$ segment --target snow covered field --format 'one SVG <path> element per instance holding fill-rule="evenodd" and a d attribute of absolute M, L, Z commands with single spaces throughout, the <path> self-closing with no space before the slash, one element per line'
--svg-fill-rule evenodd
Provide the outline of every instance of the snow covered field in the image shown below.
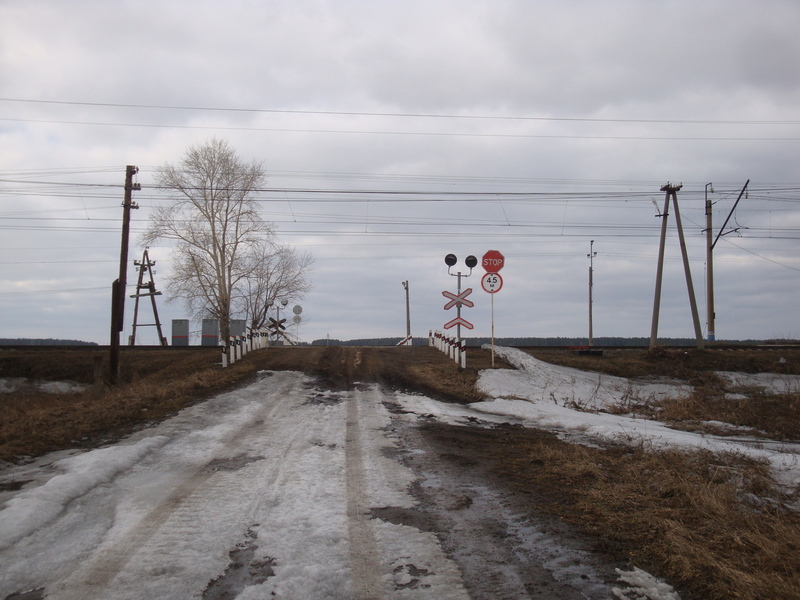
<path fill-rule="evenodd" d="M 547 365 L 517 350 L 500 348 L 499 352 L 518 369 L 483 371 L 479 385 L 492 399 L 468 406 L 442 403 L 420 395 L 389 393 L 375 385 L 357 384 L 353 391 L 331 391 L 299 372 L 263 372 L 259 382 L 196 405 L 111 447 L 51 454 L 30 463 L 0 468 L 0 599 L 27 592 L 26 598 L 204 599 L 319 598 L 470 598 L 463 559 L 445 551 L 436 532 L 382 515 L 412 513 L 419 503 L 409 491 L 412 483 L 435 492 L 447 473 L 436 473 L 435 458 L 422 446 L 407 447 L 417 423 L 431 419 L 468 426 L 507 421 L 552 430 L 567 438 L 584 443 L 611 440 L 737 452 L 767 459 L 785 484 L 800 484 L 799 446 L 752 439 L 716 437 L 671 430 L 658 422 L 601 412 L 603 407 L 633 394 L 643 397 L 686 393 L 683 383 L 635 382 Z M 638 569 L 609 575 L 588 556 L 522 521 L 492 491 L 470 481 L 473 505 L 457 512 L 467 529 L 491 516 L 506 527 L 505 535 L 515 555 L 535 562 L 554 587 L 550 599 L 601 598 L 676 600 L 674 590 Z M 414 472 L 396 457 L 399 452 L 428 459 L 425 473 Z M 477 547 L 474 558 L 489 563 L 493 549 Z M 797 385 L 784 377 L 778 385 Z M 759 386 L 776 383 L 761 377 Z"/>
<path fill-rule="evenodd" d="M 556 431 L 577 440 L 606 440 L 649 444 L 655 447 L 701 448 L 718 452 L 731 452 L 768 460 L 780 482 L 792 488 L 800 486 L 800 444 L 779 442 L 749 437 L 723 437 L 675 430 L 655 421 L 601 412 L 608 403 L 620 403 L 628 393 L 644 399 L 654 395 L 665 397 L 687 393 L 688 387 L 681 383 L 643 383 L 544 363 L 517 349 L 500 347 L 496 352 L 517 367 L 516 371 L 488 370 L 481 373 L 479 388 L 493 400 L 470 405 L 473 409 L 493 415 L 504 415 L 521 419 L 531 426 Z M 776 393 L 800 389 L 800 377 L 794 376 L 761 374 L 753 375 L 729 373 L 725 376 L 741 385 L 760 387 Z"/>

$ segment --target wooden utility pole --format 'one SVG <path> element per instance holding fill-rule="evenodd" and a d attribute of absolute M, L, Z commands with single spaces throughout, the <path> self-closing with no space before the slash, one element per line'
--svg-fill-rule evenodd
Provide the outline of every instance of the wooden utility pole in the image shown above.
<path fill-rule="evenodd" d="M 712 183 L 706 183 L 705 188 L 706 237 L 706 281 L 707 303 L 707 341 L 711 342 L 715 341 L 715 323 L 713 277 L 713 260 L 712 256 L 713 246 L 712 211 L 712 203 L 708 196 L 709 190 L 714 193 Z"/>
<path fill-rule="evenodd" d="M 124 327 L 124 309 L 127 280 L 127 267 L 131 209 L 138 209 L 138 205 L 132 202 L 132 191 L 142 189 L 139 183 L 133 183 L 133 177 L 138 171 L 138 167 L 129 165 L 126 168 L 126 176 L 124 192 L 122 233 L 121 244 L 119 278 L 112 283 L 111 333 L 110 338 L 110 361 L 109 382 L 113 385 L 118 384 L 120 371 L 119 364 L 120 342 L 119 336 Z"/>
<path fill-rule="evenodd" d="M 665 192 L 664 212 L 660 215 L 663 219 L 661 230 L 656 283 L 650 343 L 650 349 L 656 347 L 659 316 L 661 291 L 663 274 L 663 267 L 667 222 L 670 200 L 671 199 L 675 210 L 676 220 L 688 291 L 697 344 L 697 348 L 703 348 L 704 344 L 696 302 L 683 230 L 677 199 L 677 193 L 683 185 L 672 185 L 668 183 L 660 189 Z"/>

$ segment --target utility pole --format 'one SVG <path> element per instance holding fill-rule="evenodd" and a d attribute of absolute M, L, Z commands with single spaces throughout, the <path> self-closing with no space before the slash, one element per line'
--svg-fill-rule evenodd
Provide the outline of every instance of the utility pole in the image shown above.
<path fill-rule="evenodd" d="M 411 337 L 410 312 L 409 284 L 408 280 L 402 282 L 405 291 L 406 309 L 406 316 L 407 334 L 406 338 L 408 341 Z"/>
<path fill-rule="evenodd" d="M 737 199 L 723 224 L 719 232 L 712 242 L 713 233 L 712 226 L 711 207 L 712 205 L 707 196 L 709 187 L 711 187 L 712 194 L 714 191 L 711 183 L 706 184 L 706 217 L 707 251 L 707 295 L 708 341 L 715 341 L 715 314 L 713 280 L 713 250 L 720 237 L 725 234 L 724 231 L 739 202 L 746 191 L 750 180 L 748 179 L 741 190 Z M 730 230 L 731 232 L 739 230 L 737 229 Z"/>
<path fill-rule="evenodd" d="M 109 380 L 112 385 L 118 384 L 119 378 L 120 333 L 124 327 L 124 308 L 127 279 L 127 268 L 130 222 L 130 209 L 138 209 L 138 205 L 132 202 L 132 191 L 142 189 L 139 183 L 133 183 L 133 177 L 138 171 L 138 167 L 129 165 L 126 168 L 126 176 L 124 193 L 122 235 L 121 244 L 119 278 L 112 283 L 111 335 L 110 340 L 110 367 Z"/>
<path fill-rule="evenodd" d="M 677 199 L 677 193 L 683 185 L 672 185 L 668 183 L 660 189 L 665 192 L 665 199 L 664 210 L 661 216 L 663 218 L 661 231 L 653 314 L 651 329 L 650 348 L 656 347 L 661 292 L 663 272 L 663 264 L 669 203 L 671 198 L 675 210 L 676 220 L 688 291 L 697 345 L 698 349 L 704 346 L 697 308 L 695 295 L 691 276 L 689 263 Z"/>
<path fill-rule="evenodd" d="M 597 254 L 593 249 L 594 240 L 590 240 L 590 252 L 587 256 L 590 258 L 589 279 L 589 332 L 588 345 L 593 347 L 593 317 L 592 313 L 593 297 L 593 259 Z"/>
<path fill-rule="evenodd" d="M 135 342 L 137 326 L 144 326 L 151 325 L 156 327 L 160 346 L 168 346 L 167 339 L 163 336 L 162 329 L 157 309 L 155 296 L 163 294 L 156 290 L 154 279 L 154 272 L 152 268 L 157 262 L 149 260 L 149 252 L 146 247 L 141 261 L 134 261 L 134 265 L 138 267 L 139 271 L 139 276 L 135 294 L 130 297 L 135 298 L 134 313 L 132 332 L 129 338 L 129 345 L 134 346 Z M 152 324 L 138 324 L 139 299 L 143 296 L 150 296 L 155 322 Z M 147 284 L 143 282 L 145 272 L 149 273 L 150 280 Z M 147 290 L 144 294 L 141 290 Z"/>
<path fill-rule="evenodd" d="M 711 342 L 715 341 L 715 322 L 714 305 L 713 274 L 713 260 L 712 256 L 713 246 L 712 213 L 712 203 L 709 198 L 709 190 L 714 193 L 712 182 L 705 184 L 706 239 L 706 261 L 707 267 L 706 272 L 707 306 L 707 341 Z"/>

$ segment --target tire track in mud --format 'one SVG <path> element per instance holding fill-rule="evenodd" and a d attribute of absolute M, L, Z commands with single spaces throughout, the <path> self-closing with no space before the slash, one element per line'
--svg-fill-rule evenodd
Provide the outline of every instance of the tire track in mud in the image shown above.
<path fill-rule="evenodd" d="M 116 598 L 125 590 L 125 586 L 115 582 L 127 573 L 131 581 L 126 585 L 136 585 L 138 577 L 169 574 L 170 564 L 169 557 L 181 552 L 198 553 L 192 546 L 199 519 L 203 519 L 218 506 L 218 497 L 230 491 L 233 474 L 225 471 L 225 464 L 241 465 L 261 459 L 245 459 L 247 442 L 268 433 L 270 421 L 278 419 L 291 408 L 292 396 L 285 393 L 295 384 L 294 380 L 283 381 L 280 390 L 270 390 L 270 397 L 277 399 L 257 413 L 254 420 L 231 434 L 225 444 L 225 451 L 213 457 L 188 476 L 166 499 L 152 508 L 130 532 L 109 547 L 100 547 L 89 560 L 88 564 L 57 589 L 55 597 L 67 600 L 87 600 L 93 598 L 108 599 L 110 590 Z M 277 460 L 269 475 L 257 489 L 268 489 L 282 475 L 286 462 Z M 284 447 L 287 454 L 300 431 L 295 430 Z M 251 492 L 257 505 L 261 493 Z"/>
<path fill-rule="evenodd" d="M 359 394 L 353 392 L 348 399 L 346 429 L 345 468 L 347 503 L 348 529 L 350 544 L 350 554 L 352 569 L 353 599 L 360 600 L 382 598 L 381 583 L 377 575 L 380 571 L 380 562 L 378 556 L 377 541 L 369 522 L 371 516 L 366 501 L 366 488 L 359 415 Z"/>

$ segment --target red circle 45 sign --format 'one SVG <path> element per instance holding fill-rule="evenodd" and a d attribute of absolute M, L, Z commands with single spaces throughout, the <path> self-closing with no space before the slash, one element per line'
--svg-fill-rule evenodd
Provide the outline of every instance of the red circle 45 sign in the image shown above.
<path fill-rule="evenodd" d="M 481 281 L 481 285 L 484 290 L 489 293 L 495 293 L 499 291 L 502 287 L 503 283 L 502 277 L 497 273 L 488 272 L 483 276 Z"/>
<path fill-rule="evenodd" d="M 504 257 L 498 250 L 489 250 L 482 256 L 482 267 L 489 273 L 498 273 L 504 265 Z"/>

